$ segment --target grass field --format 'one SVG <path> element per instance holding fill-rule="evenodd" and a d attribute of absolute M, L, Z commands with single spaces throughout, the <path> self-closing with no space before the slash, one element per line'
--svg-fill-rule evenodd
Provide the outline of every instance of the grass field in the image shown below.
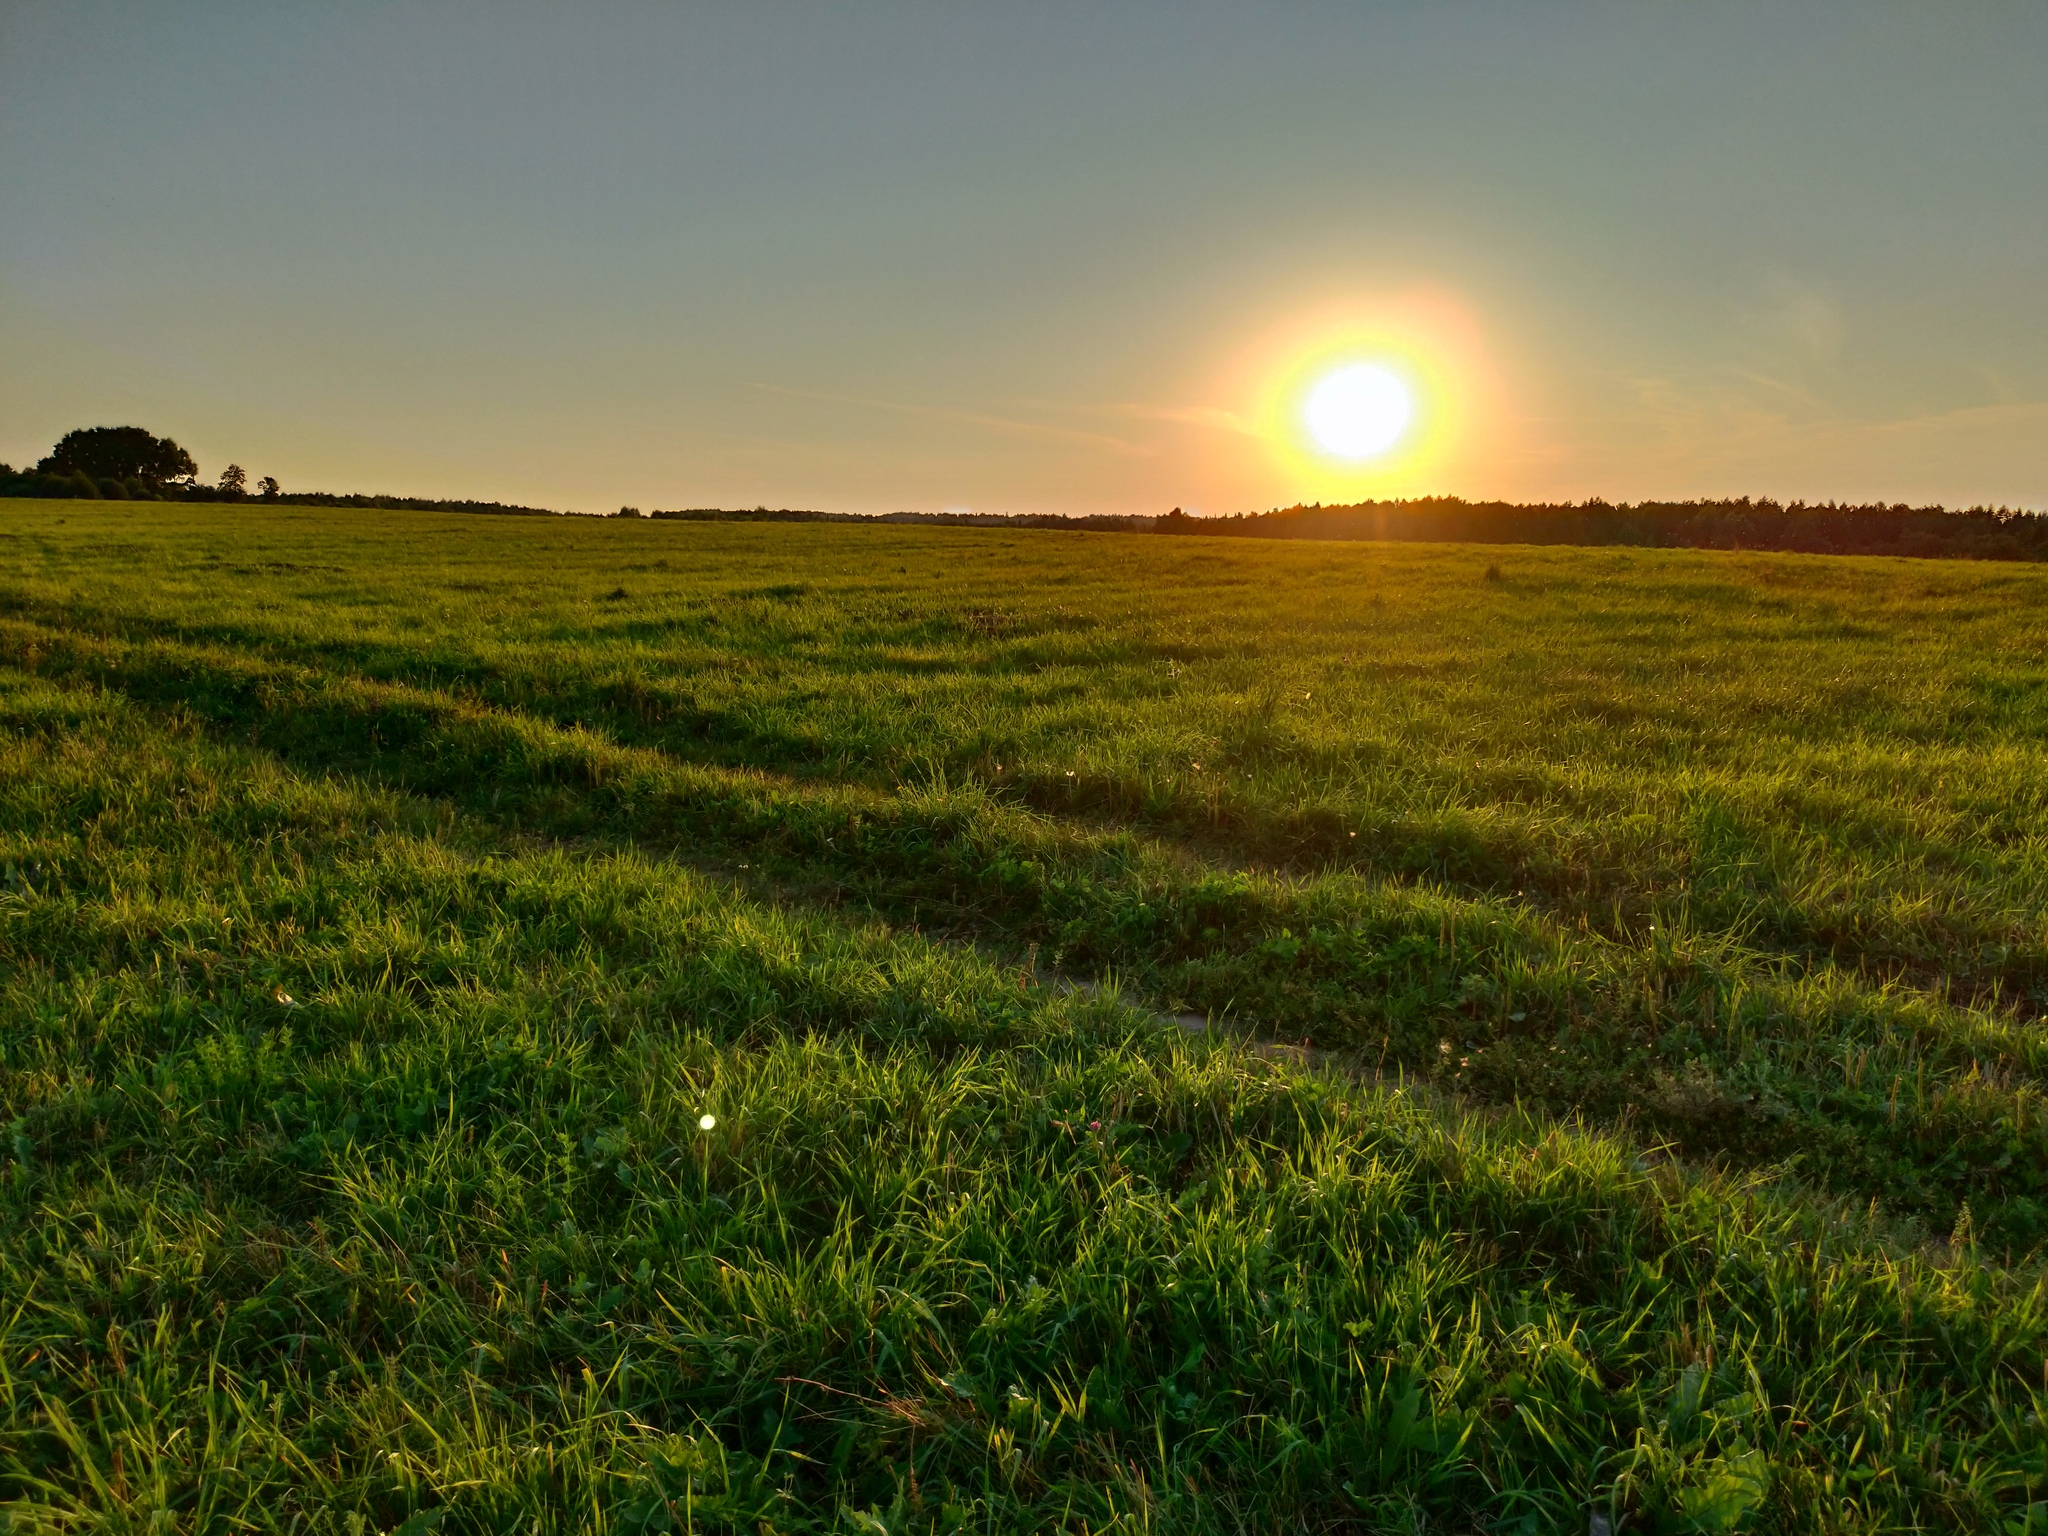
<path fill-rule="evenodd" d="M 1620 550 L 1273 544 L 1100 535 L 0 502 L 0 1120 L 0 1503 L 18 1531 L 1552 1531 L 2048 1531 L 2048 570 L 2006 565 Z"/>

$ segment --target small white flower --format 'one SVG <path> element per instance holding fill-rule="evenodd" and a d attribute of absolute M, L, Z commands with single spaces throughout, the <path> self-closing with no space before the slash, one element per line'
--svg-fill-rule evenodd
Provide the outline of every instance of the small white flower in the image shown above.
<path fill-rule="evenodd" d="M 700 1117 L 698 1123 L 700 1130 L 708 1132 L 714 1129 L 717 1123 L 714 1115 L 707 1113 Z"/>

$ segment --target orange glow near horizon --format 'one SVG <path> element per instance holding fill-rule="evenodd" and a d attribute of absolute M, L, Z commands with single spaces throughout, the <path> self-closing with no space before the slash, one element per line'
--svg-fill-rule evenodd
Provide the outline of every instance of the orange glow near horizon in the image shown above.
<path fill-rule="evenodd" d="M 1448 489 L 1446 475 L 1469 470 L 1490 391 L 1474 324 L 1462 305 L 1448 295 L 1421 289 L 1378 305 L 1335 307 L 1291 323 L 1255 351 L 1248 372 L 1255 382 L 1254 428 L 1293 500 L 1339 502 L 1428 494 Z M 1342 429 L 1346 411 L 1353 413 L 1351 433 Z"/>

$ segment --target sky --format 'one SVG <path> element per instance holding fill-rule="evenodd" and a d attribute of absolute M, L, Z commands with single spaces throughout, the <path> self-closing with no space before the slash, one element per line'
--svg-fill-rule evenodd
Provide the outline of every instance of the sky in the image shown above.
<path fill-rule="evenodd" d="M 1713 496 L 2048 505 L 2048 4 L 1797 4 L 1065 4 L 579 4 L 0 1 L 0 461 L 31 463 L 73 426 L 137 424 L 183 443 L 209 479 L 231 460 L 294 489 L 483 497 L 577 510 L 766 505 L 834 510 L 1217 514 L 1377 495 L 1629 500 Z M 1412 414 L 1396 446 L 1364 460 L 1330 454 L 1303 425 L 1317 382 L 1364 365 L 1399 378 Z"/>

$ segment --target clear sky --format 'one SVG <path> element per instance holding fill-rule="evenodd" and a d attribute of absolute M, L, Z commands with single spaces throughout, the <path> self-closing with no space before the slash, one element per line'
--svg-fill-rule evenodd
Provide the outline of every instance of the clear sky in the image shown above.
<path fill-rule="evenodd" d="M 210 478 L 229 458 L 288 487 L 507 498 L 578 509 L 759 504 L 869 510 L 1226 512 L 1367 494 L 1439 491 L 1522 499 L 1723 495 L 2048 504 L 2048 4 L 1717 4 L 894 4 L 142 3 L 0 0 L 0 460 L 31 462 L 70 426 L 136 423 L 185 443 Z M 1415 417 L 1398 451 L 1342 463 L 1299 441 L 1305 394 L 1332 369 L 1384 362 L 1408 381 Z"/>

